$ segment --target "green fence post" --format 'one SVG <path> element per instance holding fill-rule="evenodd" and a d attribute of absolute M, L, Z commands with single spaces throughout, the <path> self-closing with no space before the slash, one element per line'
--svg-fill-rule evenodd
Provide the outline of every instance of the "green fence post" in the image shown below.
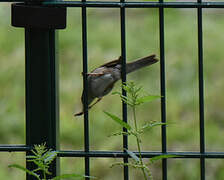
<path fill-rule="evenodd" d="M 26 145 L 31 146 L 38 144 L 46 143 L 47 148 L 55 150 L 59 150 L 59 106 L 58 83 L 58 62 L 56 54 L 57 38 L 57 33 L 54 29 L 65 27 L 65 24 L 59 24 L 61 23 L 60 18 L 64 20 L 65 23 L 66 9 L 64 8 L 53 8 L 37 6 L 14 4 L 12 7 L 12 25 L 19 27 L 25 27 L 25 66 L 26 94 Z M 57 159 L 50 165 L 50 172 L 53 173 L 46 178 L 49 179 L 55 176 L 59 173 L 59 160 Z M 28 162 L 26 162 L 27 168 L 31 170 L 35 168 L 35 164 Z M 27 180 L 34 180 L 35 178 L 27 174 Z M 27 156 L 31 154 L 31 152 L 27 152 Z M 53 23 L 55 19 L 56 23 Z"/>
<path fill-rule="evenodd" d="M 40 144 L 46 142 L 47 147 L 57 150 L 59 146 L 58 140 L 59 130 L 59 123 L 58 82 L 58 63 L 57 59 L 55 55 L 55 31 L 53 30 L 30 29 L 26 28 L 25 32 L 26 76 L 26 141 L 27 145 L 33 146 L 35 144 Z M 58 164 L 58 160 L 57 162 L 52 163 L 51 170 L 53 176 L 57 175 Z M 33 170 L 33 165 L 27 162 L 27 167 Z M 32 179 L 32 178 L 28 176 L 28 179 Z"/>

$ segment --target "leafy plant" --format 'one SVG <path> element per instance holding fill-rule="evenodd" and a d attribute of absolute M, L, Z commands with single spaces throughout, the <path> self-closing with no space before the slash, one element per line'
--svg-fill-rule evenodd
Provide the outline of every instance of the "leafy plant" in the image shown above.
<path fill-rule="evenodd" d="M 136 139 L 138 154 L 138 156 L 133 152 L 127 149 L 124 149 L 133 160 L 132 162 L 128 163 L 119 162 L 112 164 L 111 168 L 112 167 L 119 165 L 124 166 L 129 166 L 135 168 L 137 168 L 141 170 L 144 178 L 144 180 L 151 178 L 152 180 L 152 176 L 148 166 L 155 161 L 160 159 L 174 157 L 173 155 L 164 155 L 153 157 L 148 163 L 144 163 L 143 161 L 140 143 L 141 145 L 141 138 L 140 136 L 146 131 L 156 126 L 166 125 L 166 123 L 152 121 L 148 123 L 141 127 L 138 127 L 137 121 L 136 110 L 136 106 L 138 106 L 144 103 L 149 102 L 150 102 L 161 97 L 162 96 L 155 96 L 151 95 L 141 96 L 140 95 L 142 92 L 142 87 L 138 87 L 133 83 L 135 82 L 129 82 L 131 83 L 123 84 L 122 87 L 127 93 L 127 96 L 123 96 L 122 93 L 118 92 L 112 93 L 114 94 L 118 94 L 125 103 L 129 106 L 130 106 L 132 112 L 134 125 L 132 126 L 121 119 L 115 115 L 108 112 L 104 111 L 104 113 L 121 126 L 127 129 L 127 132 L 120 132 L 112 134 L 114 135 L 133 135 Z"/>
<path fill-rule="evenodd" d="M 37 167 L 36 169 L 32 170 L 30 170 L 22 166 L 17 164 L 12 164 L 8 166 L 11 168 L 16 168 L 20 170 L 24 171 L 29 174 L 35 177 L 39 180 L 47 180 L 47 175 L 51 175 L 52 174 L 49 170 L 50 165 L 57 156 L 58 151 L 54 151 L 50 149 L 47 149 L 45 143 L 44 144 L 38 145 L 34 145 L 34 149 L 30 151 L 34 154 L 33 155 L 27 156 L 28 162 L 33 162 Z M 58 180 L 68 178 L 86 178 L 84 177 L 95 178 L 91 176 L 89 176 L 81 175 L 73 173 L 74 174 L 62 174 L 51 179 L 54 180 Z M 40 173 L 43 174 L 43 179 L 41 179 Z"/>

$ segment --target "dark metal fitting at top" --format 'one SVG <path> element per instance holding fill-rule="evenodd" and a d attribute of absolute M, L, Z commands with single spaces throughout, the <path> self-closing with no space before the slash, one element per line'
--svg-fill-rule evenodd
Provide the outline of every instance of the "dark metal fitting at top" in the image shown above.
<path fill-rule="evenodd" d="M 11 20 L 12 26 L 19 27 L 30 28 L 51 29 L 65 29 L 66 27 L 66 13 L 67 11 L 65 7 L 50 7 L 39 5 L 33 5 L 21 3 L 13 3 L 11 7 Z"/>

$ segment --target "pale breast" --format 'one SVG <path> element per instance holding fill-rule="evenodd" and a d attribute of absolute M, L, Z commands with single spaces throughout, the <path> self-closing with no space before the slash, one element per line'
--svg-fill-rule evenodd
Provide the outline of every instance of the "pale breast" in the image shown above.
<path fill-rule="evenodd" d="M 101 97 L 105 95 L 110 92 L 107 92 L 109 87 L 114 83 L 114 79 L 112 75 L 109 73 L 110 74 L 106 74 L 99 76 L 93 76 L 89 77 L 91 78 L 91 90 L 94 96 L 99 97 Z"/>

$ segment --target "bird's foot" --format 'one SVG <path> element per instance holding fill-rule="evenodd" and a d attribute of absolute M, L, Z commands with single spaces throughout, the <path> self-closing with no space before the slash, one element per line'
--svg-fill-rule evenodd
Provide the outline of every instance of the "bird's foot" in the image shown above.
<path fill-rule="evenodd" d="M 91 105 L 87 108 L 90 109 L 96 104 L 103 99 L 101 98 L 103 97 L 99 98 L 98 98 L 96 102 L 95 102 Z M 74 116 L 80 116 L 84 114 L 84 111 L 74 114 Z"/>
<path fill-rule="evenodd" d="M 75 116 L 80 116 L 84 114 L 83 110 L 82 112 L 80 112 L 73 115 Z"/>

